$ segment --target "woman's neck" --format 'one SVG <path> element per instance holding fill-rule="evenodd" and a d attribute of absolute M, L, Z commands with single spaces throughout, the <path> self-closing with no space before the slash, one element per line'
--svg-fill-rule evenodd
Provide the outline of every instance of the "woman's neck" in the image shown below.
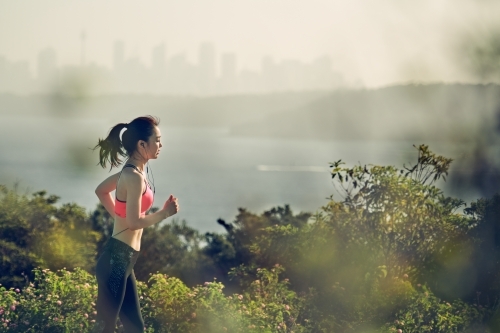
<path fill-rule="evenodd" d="M 144 168 L 147 161 L 141 158 L 137 158 L 133 156 L 128 159 L 126 164 L 132 164 L 136 166 L 141 172 L 144 172 Z"/>

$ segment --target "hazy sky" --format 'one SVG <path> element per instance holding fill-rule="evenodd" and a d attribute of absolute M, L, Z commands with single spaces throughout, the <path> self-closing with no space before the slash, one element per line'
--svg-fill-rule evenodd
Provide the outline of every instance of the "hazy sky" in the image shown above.
<path fill-rule="evenodd" d="M 38 51 L 50 45 L 57 51 L 59 65 L 80 64 L 80 34 L 86 32 L 86 60 L 110 67 L 114 40 L 124 40 L 126 47 L 126 57 L 136 56 L 149 66 L 151 49 L 164 41 L 167 49 L 167 57 L 184 52 L 192 62 L 196 62 L 200 42 L 210 41 L 215 44 L 217 55 L 226 52 L 235 52 L 238 57 L 238 69 L 259 70 L 262 56 L 271 54 L 276 60 L 295 59 L 308 62 L 322 55 L 331 55 L 334 69 L 342 73 L 350 80 L 358 79 L 369 88 L 407 81 L 463 81 L 467 79 L 456 60 L 456 46 L 466 36 L 476 36 L 489 28 L 500 14 L 500 2 L 483 0 L 272 0 L 73 0 L 0 0 L 0 54 L 12 61 L 28 60 L 34 73 Z"/>

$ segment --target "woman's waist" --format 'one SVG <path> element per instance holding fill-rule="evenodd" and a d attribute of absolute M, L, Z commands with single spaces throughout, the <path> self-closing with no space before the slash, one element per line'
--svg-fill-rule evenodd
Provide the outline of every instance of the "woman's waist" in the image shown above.
<path fill-rule="evenodd" d="M 106 244 L 105 248 L 106 248 L 112 252 L 126 252 L 129 257 L 135 257 L 139 255 L 140 251 L 140 242 L 134 240 L 130 240 L 128 237 L 119 237 L 121 238 L 111 236 Z"/>

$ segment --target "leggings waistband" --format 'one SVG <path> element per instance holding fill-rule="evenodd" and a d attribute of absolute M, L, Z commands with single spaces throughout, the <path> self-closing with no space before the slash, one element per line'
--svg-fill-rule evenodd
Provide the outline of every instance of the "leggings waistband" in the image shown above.
<path fill-rule="evenodd" d="M 105 249 L 108 250 L 112 253 L 124 253 L 128 257 L 131 259 L 137 259 L 137 258 L 140 253 L 141 252 L 134 249 L 130 246 L 122 241 L 117 239 L 113 237 L 110 237 L 110 238 L 105 246 Z"/>

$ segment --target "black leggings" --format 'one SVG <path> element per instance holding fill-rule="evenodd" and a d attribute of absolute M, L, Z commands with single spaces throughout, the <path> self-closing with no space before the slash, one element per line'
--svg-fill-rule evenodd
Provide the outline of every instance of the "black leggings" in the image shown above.
<path fill-rule="evenodd" d="M 135 275 L 133 269 L 135 263 L 140 252 L 134 249 L 125 243 L 111 236 L 97 262 L 96 269 L 96 275 L 98 286 L 98 293 L 96 305 L 97 314 L 96 323 L 92 332 L 107 333 L 113 333 L 115 328 L 118 314 L 122 323 L 126 333 L 144 332 L 144 322 L 141 314 Z"/>

